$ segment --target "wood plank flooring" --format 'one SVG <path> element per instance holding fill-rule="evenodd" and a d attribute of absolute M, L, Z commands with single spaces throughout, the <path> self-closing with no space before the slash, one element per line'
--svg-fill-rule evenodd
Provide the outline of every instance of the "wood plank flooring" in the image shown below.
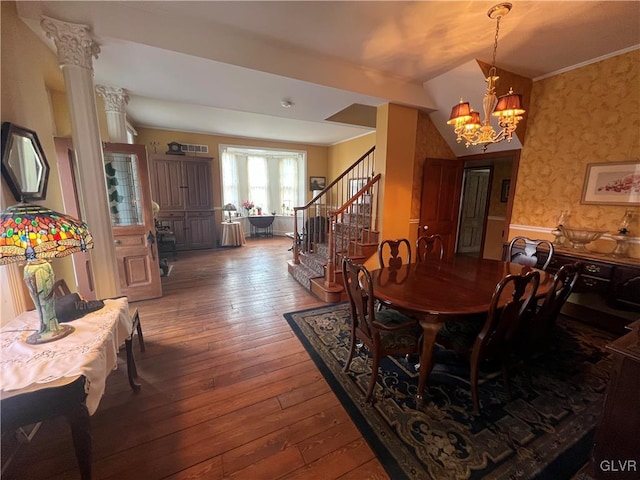
<path fill-rule="evenodd" d="M 92 421 L 94 479 L 385 479 L 389 478 L 283 317 L 285 312 L 323 305 L 287 274 L 290 239 L 276 238 L 250 240 L 241 248 L 180 252 L 170 276 L 163 279 L 163 298 L 137 302 L 147 350 L 141 354 L 135 339 L 134 348 L 142 390 L 136 395 L 128 387 L 123 347 L 119 368 L 108 376 L 105 395 Z M 69 428 L 63 419 L 45 423 L 32 442 L 20 449 L 2 479 L 79 479 Z"/>

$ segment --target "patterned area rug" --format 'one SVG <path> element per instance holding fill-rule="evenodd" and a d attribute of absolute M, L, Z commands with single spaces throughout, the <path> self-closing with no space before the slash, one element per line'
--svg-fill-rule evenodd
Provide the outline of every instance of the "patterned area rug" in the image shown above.
<path fill-rule="evenodd" d="M 374 451 L 392 479 L 568 479 L 587 461 L 592 445 L 594 429 L 602 410 L 611 362 L 603 347 L 613 339 L 611 335 L 563 317 L 559 319 L 548 354 L 533 361 L 526 375 L 522 367 L 510 373 L 511 401 L 506 401 L 500 373 L 488 374 L 480 385 L 481 414 L 475 417 L 471 412 L 471 397 L 468 382 L 468 369 L 462 359 L 447 356 L 445 351 L 436 352 L 437 364 L 428 381 L 427 403 L 417 411 L 415 400 L 418 378 L 415 368 L 403 358 L 387 359 L 382 363 L 372 406 L 363 402 L 371 371 L 371 361 L 365 349 L 354 356 L 349 374 L 341 371 L 348 355 L 350 311 L 345 303 L 330 306 L 285 314 L 287 320 Z"/>

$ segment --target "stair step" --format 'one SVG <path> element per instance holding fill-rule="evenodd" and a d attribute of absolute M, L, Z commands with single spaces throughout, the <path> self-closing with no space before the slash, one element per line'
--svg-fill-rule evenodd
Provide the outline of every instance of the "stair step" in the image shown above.
<path fill-rule="evenodd" d="M 327 256 L 319 253 L 305 253 L 300 255 L 300 262 L 308 268 L 316 272 L 317 276 L 324 276 L 324 269 L 327 263 Z"/>
<path fill-rule="evenodd" d="M 295 265 L 291 259 L 288 263 L 288 270 L 295 280 L 307 289 L 311 291 L 311 279 L 318 278 L 317 272 L 313 270 L 301 263 Z"/>

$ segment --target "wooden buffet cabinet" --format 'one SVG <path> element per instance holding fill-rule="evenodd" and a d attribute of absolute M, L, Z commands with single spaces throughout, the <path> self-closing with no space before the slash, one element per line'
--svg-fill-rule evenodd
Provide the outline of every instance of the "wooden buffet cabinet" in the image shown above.
<path fill-rule="evenodd" d="M 569 316 L 617 333 L 624 333 L 626 325 L 640 316 L 640 260 L 628 258 L 616 258 L 609 255 L 589 252 L 578 252 L 569 248 L 556 247 L 547 271 L 554 273 L 564 264 L 579 262 L 583 264 L 581 274 L 574 289 L 574 294 L 564 306 L 562 312 Z M 538 264 L 545 263 L 548 254 L 542 250 L 539 254 Z M 591 300 L 584 303 L 574 303 L 574 298 Z M 506 252 L 508 245 L 504 249 L 506 259 Z"/>
<path fill-rule="evenodd" d="M 177 250 L 184 250 L 210 248 L 215 247 L 215 222 L 213 209 L 211 167 L 212 158 L 182 155 L 150 154 L 151 163 L 150 174 L 153 199 L 157 202 L 160 208 L 157 219 L 160 224 L 168 228 L 175 236 L 175 246 Z"/>

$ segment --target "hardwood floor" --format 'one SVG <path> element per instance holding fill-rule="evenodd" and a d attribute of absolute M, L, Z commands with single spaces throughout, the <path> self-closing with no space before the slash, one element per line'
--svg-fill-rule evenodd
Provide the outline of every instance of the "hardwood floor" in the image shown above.
<path fill-rule="evenodd" d="M 384 479 L 389 478 L 367 444 L 284 319 L 285 312 L 323 305 L 287 274 L 290 240 L 276 237 L 272 239 L 249 240 L 244 247 L 179 253 L 170 277 L 163 278 L 163 298 L 137 302 L 147 351 L 141 354 L 135 339 L 134 348 L 142 390 L 136 395 L 129 389 L 122 347 L 119 368 L 108 376 L 105 395 L 92 421 L 94 479 Z M 2 478 L 35 479 L 79 478 L 68 425 L 62 419 L 44 424 L 32 443 L 22 448 Z"/>

